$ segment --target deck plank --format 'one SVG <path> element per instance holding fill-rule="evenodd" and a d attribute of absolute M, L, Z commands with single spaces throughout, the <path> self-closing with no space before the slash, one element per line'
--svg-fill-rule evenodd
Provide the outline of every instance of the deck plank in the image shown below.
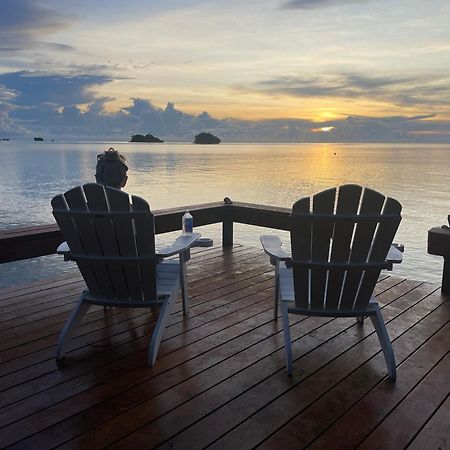
<path fill-rule="evenodd" d="M 372 325 L 356 326 L 354 319 L 291 316 L 294 356 L 294 378 L 285 375 L 281 320 L 273 321 L 273 269 L 260 248 L 238 245 L 231 248 L 195 249 L 188 265 L 191 305 L 190 315 L 184 318 L 178 301 L 164 337 L 155 367 L 150 368 L 145 365 L 149 332 L 154 324 L 152 312 L 133 310 L 92 308 L 76 331 L 72 350 L 61 364 L 56 364 L 54 357 L 56 339 L 84 284 L 77 273 L 0 291 L 0 446 L 20 449 L 71 448 L 178 448 L 185 449 L 208 448 L 301 448 L 309 444 L 318 448 L 343 438 L 347 448 L 361 443 L 367 448 L 381 443 L 384 448 L 402 448 L 410 443 L 417 448 L 434 434 L 433 443 L 448 443 L 448 429 L 442 425 L 449 411 L 449 386 L 445 375 L 448 371 L 450 302 L 434 285 L 383 275 L 378 282 L 376 290 L 393 344 L 398 366 L 398 380 L 394 386 L 386 380 L 386 369 Z M 362 417 L 368 420 L 354 432 L 353 424 Z M 395 438 L 393 433 L 406 424 L 409 429 Z M 427 409 L 423 415 L 420 406 L 425 397 Z"/>
<path fill-rule="evenodd" d="M 446 399 L 436 412 L 417 435 L 408 447 L 411 450 L 423 450 L 424 448 L 443 449 L 450 448 L 450 434 L 448 429 L 450 421 L 450 394 L 447 394 Z"/>
<path fill-rule="evenodd" d="M 378 427 L 374 429 L 371 433 L 360 445 L 362 449 L 374 449 L 379 447 L 380 438 L 387 442 L 385 449 L 394 449 L 407 447 L 407 445 L 435 412 L 448 394 L 445 388 L 448 386 L 450 370 L 450 355 L 448 352 L 428 373 Z M 450 336 L 450 327 L 445 327 L 442 332 Z"/>

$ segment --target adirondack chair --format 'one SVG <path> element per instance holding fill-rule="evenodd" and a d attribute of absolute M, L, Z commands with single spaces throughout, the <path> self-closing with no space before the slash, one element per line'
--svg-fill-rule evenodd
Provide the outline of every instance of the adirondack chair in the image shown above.
<path fill-rule="evenodd" d="M 396 380 L 396 365 L 392 346 L 380 310 L 373 293 L 377 281 L 382 269 L 392 267 L 392 262 L 401 262 L 402 252 L 391 245 L 401 219 L 401 206 L 399 202 L 370 189 L 355 185 L 345 185 L 324 191 L 310 197 L 302 198 L 293 205 L 290 221 L 291 247 L 292 255 L 277 236 L 262 236 L 261 240 L 264 250 L 271 258 L 276 267 L 276 283 L 275 308 L 280 300 L 288 376 L 292 374 L 292 357 L 291 340 L 288 313 L 312 316 L 341 317 L 356 317 L 361 324 L 367 315 L 372 320 L 383 351 L 390 379 Z"/>
<path fill-rule="evenodd" d="M 53 214 L 68 245 L 70 258 L 76 262 L 88 289 L 83 291 L 76 306 L 65 325 L 58 340 L 56 356 L 58 360 L 62 358 L 68 342 L 75 328 L 92 304 L 119 307 L 161 307 L 149 347 L 148 363 L 151 367 L 155 362 L 163 334 L 172 309 L 177 298 L 184 280 L 184 275 L 179 261 L 161 261 L 163 257 L 179 254 L 180 258 L 201 235 L 197 234 L 178 238 L 172 246 L 168 246 L 160 253 L 155 252 L 154 218 L 147 202 L 136 195 L 131 197 L 125 192 L 98 184 L 90 183 L 70 190 L 52 199 Z M 187 310 L 187 294 L 182 306 Z"/>

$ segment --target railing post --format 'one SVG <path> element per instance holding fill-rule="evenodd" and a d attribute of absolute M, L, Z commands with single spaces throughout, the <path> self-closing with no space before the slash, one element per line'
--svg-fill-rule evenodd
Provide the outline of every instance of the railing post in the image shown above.
<path fill-rule="evenodd" d="M 446 294 L 450 294 L 450 258 L 444 258 L 443 272 L 442 275 L 442 282 L 441 291 Z"/>
<path fill-rule="evenodd" d="M 443 256 L 444 260 L 441 290 L 443 294 L 450 294 L 450 227 L 445 225 L 441 227 L 434 227 L 428 231 L 428 254 Z"/>
<path fill-rule="evenodd" d="M 233 244 L 233 221 L 232 208 L 232 204 L 224 204 L 224 210 L 222 230 L 222 243 L 223 247 L 231 247 Z"/>

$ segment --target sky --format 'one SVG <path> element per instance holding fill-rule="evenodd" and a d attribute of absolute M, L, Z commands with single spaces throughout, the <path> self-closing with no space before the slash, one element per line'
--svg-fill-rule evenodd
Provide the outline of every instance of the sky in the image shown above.
<path fill-rule="evenodd" d="M 132 133 L 151 133 L 167 140 L 191 141 L 198 132 L 209 131 L 230 142 L 375 141 L 450 142 L 450 2 L 446 0 L 184 0 L 154 1 L 150 0 L 0 0 L 0 138 L 28 138 L 38 135 L 48 139 L 111 139 L 128 140 Z"/>

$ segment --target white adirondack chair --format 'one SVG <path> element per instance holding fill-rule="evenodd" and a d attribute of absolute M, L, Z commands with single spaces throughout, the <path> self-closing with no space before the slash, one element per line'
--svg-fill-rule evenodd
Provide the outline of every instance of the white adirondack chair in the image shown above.
<path fill-rule="evenodd" d="M 275 319 L 278 302 L 280 300 L 288 375 L 292 375 L 292 359 L 291 338 L 288 317 L 289 313 L 313 316 L 342 317 L 356 317 L 361 324 L 367 315 L 372 321 L 381 344 L 390 378 L 396 380 L 396 365 L 392 346 L 380 310 L 373 293 L 377 280 L 382 269 L 391 268 L 393 262 L 402 262 L 402 252 L 391 244 L 401 220 L 401 206 L 399 202 L 370 189 L 355 185 L 344 185 L 299 200 L 293 206 L 290 223 L 292 257 L 289 250 L 282 246 L 281 240 L 274 236 L 262 236 L 261 241 L 264 249 L 276 267 Z"/>
<path fill-rule="evenodd" d="M 63 356 L 68 342 L 76 326 L 92 304 L 120 307 L 162 307 L 150 342 L 148 357 L 148 363 L 151 367 L 155 362 L 163 334 L 172 309 L 185 279 L 183 256 L 200 236 L 200 234 L 178 238 L 173 245 L 164 248 L 162 252 L 155 253 L 155 244 L 154 218 L 147 202 L 136 195 L 131 197 L 125 192 L 98 184 L 90 183 L 70 190 L 53 198 L 52 203 L 54 216 L 68 245 L 69 258 L 75 261 L 86 283 L 88 290 L 83 291 L 76 306 L 65 325 L 58 340 L 56 357 L 59 361 Z M 179 254 L 181 262 L 177 261 L 162 262 L 162 257 Z M 188 305 L 187 288 L 183 292 L 183 307 L 186 312 Z"/>

